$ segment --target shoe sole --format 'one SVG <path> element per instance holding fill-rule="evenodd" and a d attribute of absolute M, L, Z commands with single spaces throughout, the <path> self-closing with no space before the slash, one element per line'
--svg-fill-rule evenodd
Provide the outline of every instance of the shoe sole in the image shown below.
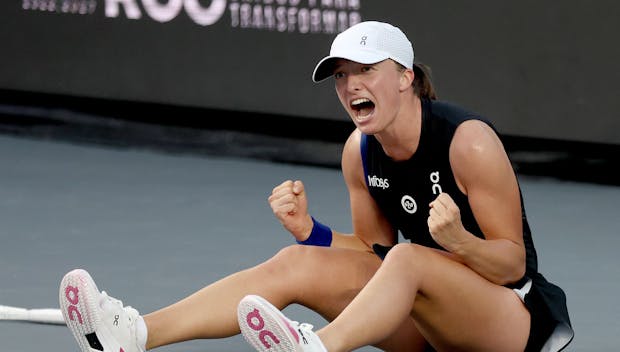
<path fill-rule="evenodd" d="M 258 351 L 265 352 L 304 352 L 299 343 L 299 336 L 288 322 L 289 320 L 273 305 L 261 297 L 253 295 L 248 295 L 241 300 L 238 306 L 237 312 L 240 329 L 246 341 Z"/>
<path fill-rule="evenodd" d="M 73 334 L 82 352 L 88 352 L 105 351 L 95 334 L 100 324 L 101 320 L 98 310 L 100 292 L 90 275 L 85 270 L 79 269 L 75 269 L 64 276 L 60 284 L 59 295 L 60 306 L 65 322 Z"/>

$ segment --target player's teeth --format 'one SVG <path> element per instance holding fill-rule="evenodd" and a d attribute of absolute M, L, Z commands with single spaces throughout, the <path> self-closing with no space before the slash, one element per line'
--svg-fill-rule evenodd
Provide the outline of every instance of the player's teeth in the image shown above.
<path fill-rule="evenodd" d="M 358 98 L 360 99 L 356 99 L 350 104 L 355 105 L 361 104 L 366 102 L 370 102 L 370 100 L 365 98 Z"/>

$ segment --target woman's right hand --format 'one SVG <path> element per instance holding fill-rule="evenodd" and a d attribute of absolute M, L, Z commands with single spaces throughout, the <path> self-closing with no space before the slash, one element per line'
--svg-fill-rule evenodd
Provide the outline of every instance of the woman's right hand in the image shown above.
<path fill-rule="evenodd" d="M 298 180 L 295 181 L 287 180 L 274 188 L 268 199 L 270 205 L 275 216 L 288 231 L 292 233 L 296 240 L 303 241 L 307 239 L 312 231 L 313 225 L 312 219 L 308 213 L 306 193 L 302 182 Z"/>

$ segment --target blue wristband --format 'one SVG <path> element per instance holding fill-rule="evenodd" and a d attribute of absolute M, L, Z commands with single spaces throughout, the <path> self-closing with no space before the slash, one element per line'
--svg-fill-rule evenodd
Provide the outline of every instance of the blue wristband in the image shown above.
<path fill-rule="evenodd" d="M 312 217 L 313 227 L 310 236 L 304 241 L 297 241 L 297 243 L 303 245 L 307 245 L 322 246 L 327 247 L 331 246 L 332 238 L 332 231 L 329 227 L 324 225 L 317 221 Z"/>

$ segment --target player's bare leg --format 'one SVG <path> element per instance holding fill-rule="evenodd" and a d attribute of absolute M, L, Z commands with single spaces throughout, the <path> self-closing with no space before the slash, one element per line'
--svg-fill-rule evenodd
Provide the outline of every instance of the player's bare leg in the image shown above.
<path fill-rule="evenodd" d="M 528 338 L 530 323 L 529 313 L 515 293 L 510 289 L 491 283 L 465 266 L 450 259 L 431 249 L 411 244 L 401 244 L 392 249 L 379 271 L 352 303 L 333 322 L 316 333 L 329 351 L 347 351 L 385 339 L 409 316 L 413 317 L 419 330 L 438 350 L 470 350 L 523 351 Z"/>
<path fill-rule="evenodd" d="M 308 246 L 292 246 L 284 249 L 271 259 L 255 267 L 229 276 L 206 287 L 192 295 L 168 307 L 144 316 L 149 331 L 147 349 L 176 342 L 201 338 L 219 338 L 234 335 L 239 333 L 236 311 L 239 301 L 247 294 L 256 294 L 266 298 L 280 309 L 292 303 L 299 303 L 317 312 L 328 320 L 334 319 L 351 301 L 374 274 L 381 262 L 374 254 L 351 250 Z M 420 338 L 411 321 L 402 323 L 403 327 L 402 332 L 394 334 L 393 339 L 385 342 L 386 345 L 403 345 L 419 343 Z"/>

